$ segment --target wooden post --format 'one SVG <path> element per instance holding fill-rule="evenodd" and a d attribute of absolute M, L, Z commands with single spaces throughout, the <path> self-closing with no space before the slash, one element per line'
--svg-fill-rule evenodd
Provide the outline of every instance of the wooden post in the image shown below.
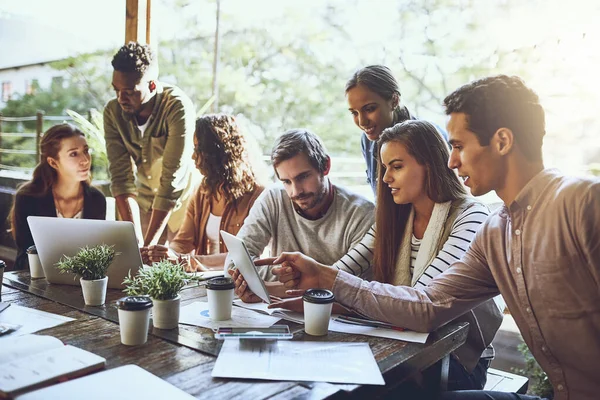
<path fill-rule="evenodd" d="M 214 44 L 213 71 L 212 94 L 214 101 L 211 106 L 212 113 L 218 112 L 219 102 L 219 90 L 218 75 L 220 56 L 220 33 L 219 35 L 220 28 L 220 0 L 216 0 L 216 4 L 217 8 L 216 13 L 216 20 L 215 37 Z"/>
<path fill-rule="evenodd" d="M 44 111 L 39 110 L 36 115 L 37 119 L 35 120 L 37 121 L 36 128 L 36 149 L 35 147 L 36 155 L 36 159 L 35 164 L 39 163 L 40 161 L 40 142 L 43 131 L 43 123 Z"/>
<path fill-rule="evenodd" d="M 146 6 L 147 4 L 146 11 L 146 44 L 151 44 L 151 0 L 146 0 Z"/>
<path fill-rule="evenodd" d="M 139 0 L 126 0 L 126 18 L 125 25 L 126 23 L 125 32 L 125 43 L 132 41 L 137 41 L 138 37 L 138 14 Z"/>
<path fill-rule="evenodd" d="M 145 40 L 148 45 L 150 41 L 151 26 L 150 24 L 151 18 L 151 0 L 126 0 L 126 11 L 125 34 L 125 43 L 132 41 L 139 42 L 143 41 L 142 36 L 145 32 Z"/>

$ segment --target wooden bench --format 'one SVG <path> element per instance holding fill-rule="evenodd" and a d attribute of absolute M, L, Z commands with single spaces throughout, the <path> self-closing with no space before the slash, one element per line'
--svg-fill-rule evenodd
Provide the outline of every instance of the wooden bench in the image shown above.
<path fill-rule="evenodd" d="M 526 393 L 528 385 L 528 378 L 526 377 L 503 371 L 491 368 L 489 368 L 487 372 L 487 381 L 484 390 L 504 392 L 510 392 L 522 394 Z"/>

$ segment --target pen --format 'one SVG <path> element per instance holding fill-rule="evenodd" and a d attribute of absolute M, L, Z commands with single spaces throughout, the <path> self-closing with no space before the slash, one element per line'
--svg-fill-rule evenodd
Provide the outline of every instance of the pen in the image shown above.
<path fill-rule="evenodd" d="M 345 323 L 366 326 L 380 328 L 390 329 L 398 331 L 404 331 L 404 328 L 393 326 L 393 325 L 378 321 L 368 320 L 353 317 L 345 316 L 339 316 L 336 320 L 340 322 Z"/>

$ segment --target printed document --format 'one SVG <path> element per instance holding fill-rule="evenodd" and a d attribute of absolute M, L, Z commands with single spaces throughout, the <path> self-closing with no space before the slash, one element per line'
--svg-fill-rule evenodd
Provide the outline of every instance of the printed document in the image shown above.
<path fill-rule="evenodd" d="M 210 319 L 209 311 L 207 302 L 198 302 L 200 301 L 181 307 L 180 312 L 180 316 L 179 323 L 198 326 L 209 328 L 215 330 L 221 327 L 270 327 L 282 318 L 262 314 L 242 308 L 236 307 L 232 307 L 232 314 L 230 320 L 218 321 L 214 321 Z"/>
<path fill-rule="evenodd" d="M 10 333 L 0 336 L 0 341 L 6 338 L 10 338 L 36 332 L 45 329 L 57 326 L 75 319 L 67 317 L 30 308 L 20 306 L 15 304 L 9 306 L 0 313 L 0 324 L 20 325 L 20 328 Z"/>
<path fill-rule="evenodd" d="M 330 331 L 371 336 L 380 337 L 418 343 L 425 343 L 430 333 L 423 333 L 406 330 L 400 331 L 391 329 L 374 327 L 357 325 L 339 322 L 331 318 L 329 325 L 329 329 Z"/>
<path fill-rule="evenodd" d="M 385 383 L 368 343 L 324 342 L 301 341 L 245 340 L 229 339 L 224 341 L 223 345 L 212 372 L 212 377 L 296 381 L 318 381 L 336 383 L 385 385 Z"/>

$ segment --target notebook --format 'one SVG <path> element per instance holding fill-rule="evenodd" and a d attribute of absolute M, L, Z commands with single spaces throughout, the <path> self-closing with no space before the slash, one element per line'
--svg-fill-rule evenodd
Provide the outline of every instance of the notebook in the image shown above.
<path fill-rule="evenodd" d="M 49 283 L 79 285 L 79 279 L 72 273 L 60 273 L 55 265 L 64 255 L 73 256 L 78 253 L 80 249 L 86 246 L 93 246 L 102 244 L 113 245 L 117 254 L 107 272 L 109 288 L 124 289 L 123 280 L 131 269 L 131 276 L 136 275 L 142 263 L 137 240 L 133 224 L 127 221 L 112 221 L 45 217 L 29 216 L 27 220 L 34 240 L 46 279 Z"/>
<path fill-rule="evenodd" d="M 100 356 L 79 348 L 64 344 L 59 340 L 51 336 L 33 335 L 22 335 L 22 336 L 0 339 L 0 397 L 13 397 L 19 394 L 58 382 L 68 378 L 78 377 L 105 367 L 106 360 Z"/>
<path fill-rule="evenodd" d="M 268 304 L 264 303 L 246 303 L 239 299 L 234 299 L 233 304 L 239 307 L 251 310 L 264 314 L 280 318 L 286 320 L 294 322 L 300 324 L 304 324 L 304 314 L 281 308 L 268 309 Z"/>
<path fill-rule="evenodd" d="M 104 371 L 28 393 L 16 398 L 20 400 L 45 400 L 49 399 L 76 400 L 84 399 L 89 400 L 107 400 L 159 399 L 178 400 L 191 400 L 196 398 L 136 365 L 126 365 L 120 367 Z"/>

